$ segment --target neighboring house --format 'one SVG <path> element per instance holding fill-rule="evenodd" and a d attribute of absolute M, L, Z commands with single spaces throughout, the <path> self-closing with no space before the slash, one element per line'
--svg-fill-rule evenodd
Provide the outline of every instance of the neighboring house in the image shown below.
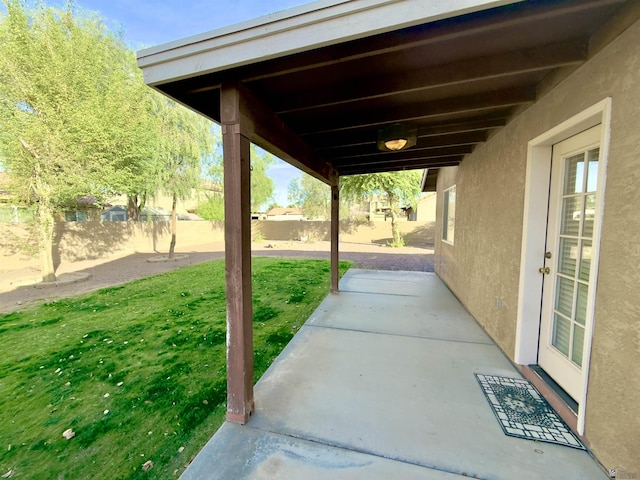
<path fill-rule="evenodd" d="M 430 193 L 423 197 L 417 202 L 417 206 L 415 214 L 415 220 L 419 222 L 436 222 L 437 196 L 435 193 Z"/>
<path fill-rule="evenodd" d="M 266 213 L 266 219 L 274 221 L 295 220 L 305 220 L 302 209 L 298 208 L 291 208 L 277 207 L 273 208 Z"/>
<path fill-rule="evenodd" d="M 87 210 L 80 210 L 74 209 L 72 210 L 65 210 L 63 213 L 64 217 L 64 221 L 69 222 L 85 222 L 91 220 L 92 214 Z"/>
<path fill-rule="evenodd" d="M 128 217 L 127 211 L 126 207 L 119 205 L 111 207 L 104 211 L 101 215 L 101 221 L 107 222 L 120 221 L 127 221 Z"/>
<path fill-rule="evenodd" d="M 372 197 L 370 200 L 359 203 L 352 204 L 350 208 L 350 216 L 357 218 L 364 218 L 369 221 L 382 221 L 380 222 L 388 221 L 391 217 L 391 211 L 385 195 L 378 195 Z M 400 207 L 399 218 L 401 220 L 416 220 L 411 216 L 414 215 L 413 209 L 409 206 L 404 207 Z"/>
<path fill-rule="evenodd" d="M 140 214 L 140 221 L 171 221 L 171 211 L 165 209 L 161 207 L 144 207 Z"/>
<path fill-rule="evenodd" d="M 0 170 L 0 223 L 21 223 L 33 221 L 33 209 L 21 205 L 17 205 L 14 203 L 15 197 L 11 190 L 11 181 L 8 173 Z"/>
<path fill-rule="evenodd" d="M 224 179 L 230 213 L 226 218 L 229 283 L 229 371 L 228 420 L 246 423 L 254 409 L 251 381 L 251 339 L 241 333 L 251 326 L 250 223 L 250 170 L 245 159 L 251 141 L 278 154 L 281 158 L 332 186 L 332 207 L 337 205 L 340 176 L 427 167 L 423 182 L 425 191 L 437 192 L 437 239 L 435 245 L 435 271 L 522 373 L 536 383 L 607 469 L 619 469 L 629 478 L 640 476 L 640 267 L 640 3 L 636 0 L 474 1 L 453 2 L 364 0 L 351 2 L 326 0 L 138 53 L 148 83 L 209 118 L 224 124 L 225 164 L 234 167 Z M 332 208 L 332 291 L 338 290 L 338 208 Z M 400 122 L 409 124 L 404 136 L 382 136 Z M 418 414 L 438 415 L 437 410 Z"/>
<path fill-rule="evenodd" d="M 222 196 L 222 187 L 217 183 L 203 179 L 200 187 L 196 189 L 191 189 L 190 193 L 184 198 L 179 198 L 177 201 L 176 210 L 180 215 L 193 214 L 199 204 L 203 203 L 213 196 Z M 150 208 L 159 208 L 171 212 L 172 206 L 173 196 L 159 190 L 156 194 L 147 196 L 146 206 Z M 119 195 L 108 199 L 109 204 L 114 205 L 127 205 L 127 195 Z"/>
<path fill-rule="evenodd" d="M 27 207 L 0 203 L 0 223 L 28 223 L 33 221 L 34 217 L 33 210 Z"/>
<path fill-rule="evenodd" d="M 171 212 L 160 207 L 144 207 L 140 214 L 140 221 L 171 221 Z M 127 207 L 120 205 L 114 205 L 101 213 L 100 220 L 105 222 L 124 221 L 128 220 Z M 196 215 L 185 213 L 178 214 L 178 220 L 201 220 L 201 218 Z"/>

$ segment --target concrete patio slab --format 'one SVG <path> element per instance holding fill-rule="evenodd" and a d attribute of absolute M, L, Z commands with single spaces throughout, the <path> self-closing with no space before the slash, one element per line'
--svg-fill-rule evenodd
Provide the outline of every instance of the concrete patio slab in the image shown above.
<path fill-rule="evenodd" d="M 454 340 L 493 345 L 492 341 L 458 301 L 451 302 L 452 293 L 436 276 L 413 272 L 392 273 L 363 270 L 350 270 L 342 280 L 340 294 L 327 297 L 307 321 L 307 325 L 322 327 L 430 338 Z M 413 293 L 416 289 L 429 290 L 429 295 Z M 398 296 L 390 301 L 389 295 Z"/>
<path fill-rule="evenodd" d="M 521 376 L 434 274 L 409 272 L 373 272 L 351 269 L 341 281 L 342 294 L 328 296 L 255 387 L 256 412 L 245 427 L 225 423 L 182 476 L 186 480 L 204 479 L 411 478 L 445 479 L 470 477 L 486 479 L 600 479 L 607 478 L 588 453 L 567 447 L 504 436 L 473 374 L 478 373 L 517 377 Z"/>
<path fill-rule="evenodd" d="M 457 480 L 459 476 L 371 455 L 278 434 L 226 423 L 203 450 L 201 455 L 206 455 L 207 462 L 194 462 L 181 478 L 186 479 L 222 478 L 227 479 L 238 479 L 249 478 L 259 480 L 288 479 L 321 480 L 337 478 L 348 480 L 366 479 L 373 480 Z M 239 456 L 231 452 L 241 452 Z M 225 445 L 224 449 L 219 447 Z"/>

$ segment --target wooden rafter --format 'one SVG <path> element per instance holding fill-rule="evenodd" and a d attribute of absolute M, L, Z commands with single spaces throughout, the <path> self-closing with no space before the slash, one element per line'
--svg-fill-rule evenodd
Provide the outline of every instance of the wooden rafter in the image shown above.
<path fill-rule="evenodd" d="M 579 64 L 587 59 L 588 39 L 584 38 L 568 42 L 564 42 L 469 59 L 437 66 L 419 65 L 419 51 L 415 54 L 417 64 L 413 70 L 404 72 L 400 76 L 396 72 L 386 73 L 377 77 L 352 81 L 338 89 L 316 89 L 309 91 L 287 91 L 285 96 L 269 99 L 279 107 L 277 114 L 306 110 L 349 103 L 422 90 L 432 89 L 483 80 L 490 80 L 508 76 L 539 71 L 546 71 L 559 67 Z M 407 52 L 405 56 L 411 56 L 411 52 Z"/>
<path fill-rule="evenodd" d="M 529 87 L 521 87 L 499 91 L 487 92 L 482 95 L 474 95 L 442 99 L 414 105 L 377 110 L 352 113 L 348 113 L 338 116 L 334 114 L 326 115 L 315 115 L 307 121 L 296 120 L 303 124 L 299 130 L 302 135 L 314 133 L 322 133 L 366 127 L 375 127 L 389 123 L 402 122 L 409 122 L 453 114 L 472 113 L 531 103 L 535 100 L 535 88 Z"/>

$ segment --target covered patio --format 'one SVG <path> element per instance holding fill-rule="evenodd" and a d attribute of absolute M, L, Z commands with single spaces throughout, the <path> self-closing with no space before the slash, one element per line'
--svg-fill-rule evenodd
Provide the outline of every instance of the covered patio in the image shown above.
<path fill-rule="evenodd" d="M 350 270 L 341 281 L 341 294 L 327 297 L 256 386 L 256 413 L 245 427 L 226 422 L 183 474 L 182 480 L 229 479 L 442 479 L 471 478 L 492 479 L 603 479 L 607 477 L 587 452 L 564 446 L 504 436 L 475 378 L 474 373 L 521 378 L 517 371 L 445 286 L 433 273 Z"/>
<path fill-rule="evenodd" d="M 632 22 L 638 2 L 621 0 L 460 0 L 444 2 L 428 0 L 322 0 L 296 8 L 139 52 L 138 59 L 148 85 L 220 124 L 223 135 L 228 334 L 228 420 L 245 428 L 227 423 L 188 471 L 185 478 L 211 478 L 213 466 L 227 469 L 218 478 L 327 478 L 338 469 L 349 479 L 347 465 L 362 465 L 355 477 L 375 471 L 383 478 L 449 478 L 456 475 L 483 478 L 600 478 L 602 473 L 586 453 L 568 448 L 502 437 L 473 377 L 473 372 L 519 376 L 515 369 L 433 275 L 374 278 L 355 272 L 338 285 L 339 186 L 341 176 L 424 168 L 423 190 L 435 191 L 440 168 L 458 165 L 553 90 L 601 50 Z M 258 145 L 327 184 L 331 189 L 331 290 L 331 294 L 260 383 L 254 401 L 252 330 L 250 187 L 250 143 Z M 523 179 L 498 173 L 490 181 L 471 185 L 478 191 L 497 188 L 504 181 L 525 189 Z M 407 138 L 394 149 L 384 148 L 383 134 L 399 126 Z"/>
<path fill-rule="evenodd" d="M 138 52 L 138 62 L 149 85 L 222 125 L 224 160 L 225 236 L 227 272 L 229 396 L 227 419 L 246 424 L 254 410 L 251 289 L 250 143 L 254 143 L 331 186 L 331 291 L 338 292 L 339 176 L 426 168 L 422 188 L 435 191 L 438 168 L 456 165 L 503 126 L 573 72 L 626 25 L 625 8 L 633 8 L 633 3 L 622 0 L 574 0 L 546 1 L 498 0 L 461 0 L 442 2 L 427 0 L 322 0 L 261 18 Z M 412 138 L 397 150 L 381 147 L 381 133 L 398 125 Z"/>

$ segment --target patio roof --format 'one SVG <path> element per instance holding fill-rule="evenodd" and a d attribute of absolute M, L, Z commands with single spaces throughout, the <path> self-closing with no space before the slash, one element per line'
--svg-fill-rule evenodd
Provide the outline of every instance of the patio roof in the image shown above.
<path fill-rule="evenodd" d="M 593 36 L 617 11 L 625 0 L 481 1 L 436 2 L 427 0 L 396 1 L 384 0 L 329 1 L 322 1 L 241 24 L 139 52 L 139 62 L 150 85 L 215 121 L 221 122 L 221 89 L 223 84 L 241 84 L 251 109 L 270 125 L 271 132 L 257 132 L 250 140 L 328 183 L 334 183 L 334 176 L 455 165 L 543 92 L 585 61 L 596 44 Z M 376 146 L 378 129 L 399 122 L 418 129 L 417 146 L 400 152 L 379 152 Z"/>
<path fill-rule="evenodd" d="M 254 411 L 251 272 L 250 141 L 331 186 L 331 292 L 338 292 L 339 178 L 344 175 L 428 168 L 423 184 L 433 190 L 438 167 L 455 165 L 520 111 L 574 70 L 625 27 L 625 13 L 617 14 L 626 2 L 632 9 L 638 2 L 621 0 L 539 0 L 535 1 L 485 0 L 323 0 L 294 9 L 139 52 L 138 60 L 147 83 L 176 100 L 222 125 L 224 168 L 228 387 L 227 420 L 245 424 Z M 417 130 L 417 145 L 399 152 L 380 152 L 377 148 L 378 129 L 400 123 Z"/>

